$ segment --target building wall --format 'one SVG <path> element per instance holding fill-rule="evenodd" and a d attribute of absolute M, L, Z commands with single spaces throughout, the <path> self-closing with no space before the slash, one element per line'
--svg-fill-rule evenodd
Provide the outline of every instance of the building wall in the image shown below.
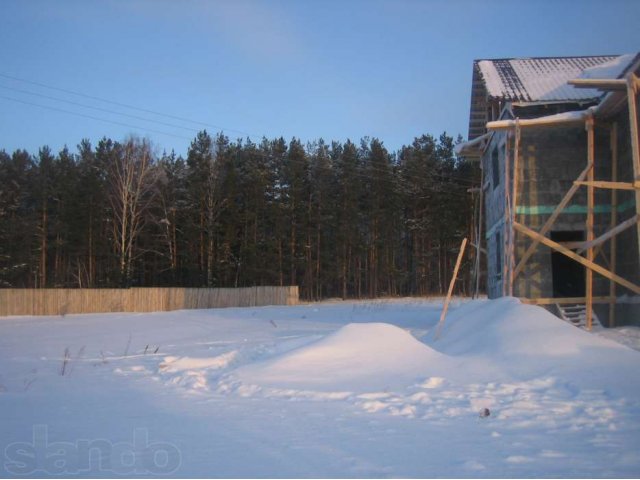
<path fill-rule="evenodd" d="M 498 264 L 503 252 L 505 227 L 504 223 L 505 201 L 505 146 L 506 134 L 502 132 L 495 132 L 482 160 L 482 164 L 484 180 L 483 184 L 485 209 L 485 232 L 488 258 L 487 267 L 487 291 L 489 298 L 496 298 L 502 295 L 502 270 Z M 494 160 L 494 155 L 497 155 L 497 164 Z"/>

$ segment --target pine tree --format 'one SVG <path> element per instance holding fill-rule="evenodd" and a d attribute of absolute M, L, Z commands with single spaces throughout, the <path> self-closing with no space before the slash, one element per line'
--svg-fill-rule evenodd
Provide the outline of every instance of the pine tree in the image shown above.
<path fill-rule="evenodd" d="M 339 255 L 337 276 L 340 284 L 340 294 L 344 299 L 353 296 L 361 297 L 357 256 L 359 248 L 358 222 L 360 217 L 359 200 L 362 189 L 362 178 L 357 147 L 349 139 L 342 147 L 334 143 L 332 149 L 338 182 L 337 203 L 338 207 L 337 216 L 337 229 L 338 255 Z"/>
<path fill-rule="evenodd" d="M 49 263 L 48 259 L 49 247 L 50 223 L 50 217 L 52 205 L 54 166 L 54 158 L 48 146 L 44 146 L 39 150 L 38 161 L 36 168 L 36 183 L 37 187 L 35 194 L 38 207 L 39 224 L 37 234 L 37 249 L 39 258 L 38 267 L 38 288 L 44 288 L 48 286 L 48 269 Z"/>
<path fill-rule="evenodd" d="M 184 219 L 188 206 L 186 183 L 187 170 L 185 161 L 173 151 L 169 154 L 164 154 L 158 162 L 158 198 L 156 218 L 157 235 L 161 239 L 159 248 L 167 262 L 167 267 L 161 269 L 160 275 L 162 284 L 175 285 L 183 282 L 180 271 L 186 259 L 184 251 Z M 169 273 L 165 283 L 163 279 L 167 269 Z"/>
<path fill-rule="evenodd" d="M 34 175 L 34 163 L 32 157 L 24 150 L 17 150 L 10 156 L 4 151 L 0 151 L 0 287 L 16 287 L 33 288 L 35 284 L 35 275 L 30 274 L 35 271 L 33 259 L 31 254 L 32 242 L 37 227 L 36 220 L 34 199 L 31 195 L 34 189 L 32 182 Z"/>
<path fill-rule="evenodd" d="M 282 203 L 285 216 L 289 225 L 289 230 L 287 240 L 287 249 L 289 264 L 289 284 L 301 285 L 301 295 L 306 299 L 309 295 L 309 285 L 305 283 L 304 275 L 301 275 L 307 250 L 310 246 L 306 242 L 309 194 L 309 162 L 304 148 L 298 139 L 293 138 L 289 145 L 288 153 L 282 169 L 282 178 L 283 192 Z"/>
<path fill-rule="evenodd" d="M 336 291 L 331 287 L 332 282 L 330 275 L 334 274 L 336 268 L 334 251 L 336 244 L 336 206 L 335 202 L 337 192 L 335 174 L 333 167 L 329 148 L 321 138 L 317 143 L 310 145 L 310 182 L 309 223 L 308 242 L 311 248 L 309 248 L 306 270 L 307 282 L 310 286 L 310 294 L 312 298 L 317 300 Z"/>
<path fill-rule="evenodd" d="M 197 234 L 197 253 L 199 261 L 200 282 L 213 287 L 214 281 L 215 250 L 214 249 L 216 221 L 221 212 L 222 202 L 219 192 L 219 173 L 218 156 L 226 155 L 229 143 L 228 138 L 221 134 L 217 135 L 215 145 L 209 134 L 205 131 L 199 132 L 189 148 L 187 159 L 188 171 L 187 182 L 190 199 L 190 204 L 197 216 L 191 219 L 191 227 Z"/>

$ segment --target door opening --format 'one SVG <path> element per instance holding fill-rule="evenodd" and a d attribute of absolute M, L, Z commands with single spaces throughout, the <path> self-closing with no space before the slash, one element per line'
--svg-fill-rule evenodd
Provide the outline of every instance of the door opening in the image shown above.
<path fill-rule="evenodd" d="M 552 250 L 551 257 L 553 292 L 553 298 L 580 297 L 586 296 L 585 277 L 585 267 L 563 254 Z M 556 242 L 571 242 L 584 241 L 584 231 L 552 231 L 550 239 Z"/>

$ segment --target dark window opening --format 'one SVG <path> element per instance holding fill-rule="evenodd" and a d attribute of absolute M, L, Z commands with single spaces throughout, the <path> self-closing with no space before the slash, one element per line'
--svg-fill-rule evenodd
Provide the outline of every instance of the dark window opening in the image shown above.
<path fill-rule="evenodd" d="M 498 147 L 495 147 L 492 152 L 492 171 L 493 185 L 493 189 L 496 189 L 500 182 L 499 156 Z"/>
<path fill-rule="evenodd" d="M 553 289 L 553 298 L 579 297 L 584 297 L 586 293 L 585 280 L 585 267 L 561 253 L 552 251 L 551 258 Z M 552 231 L 550 239 L 556 242 L 575 242 L 584 241 L 584 231 Z"/>

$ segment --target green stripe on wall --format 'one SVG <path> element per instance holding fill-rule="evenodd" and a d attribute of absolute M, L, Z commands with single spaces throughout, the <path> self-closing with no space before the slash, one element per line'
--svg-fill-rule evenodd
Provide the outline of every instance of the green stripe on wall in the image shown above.
<path fill-rule="evenodd" d="M 522 215 L 549 215 L 553 213 L 556 207 L 557 206 L 548 205 L 526 206 L 520 205 L 516 207 L 516 213 Z M 572 205 L 565 208 L 562 212 L 564 214 L 587 214 L 587 205 Z M 627 210 L 635 207 L 635 201 L 633 200 L 619 204 L 616 210 L 619 212 L 623 212 Z M 612 209 L 610 205 L 594 205 L 594 213 L 610 213 Z"/>
<path fill-rule="evenodd" d="M 516 209 L 517 214 L 524 215 L 551 215 L 557 206 L 517 206 Z M 587 214 L 587 207 L 583 205 L 573 205 L 564 209 L 562 213 L 567 214 Z M 485 238 L 488 239 L 494 235 L 496 230 L 504 225 L 504 218 L 500 218 L 485 234 Z M 620 213 L 635 207 L 635 201 L 632 199 L 619 205 L 616 210 Z M 611 205 L 597 205 L 593 208 L 595 213 L 611 213 Z"/>

